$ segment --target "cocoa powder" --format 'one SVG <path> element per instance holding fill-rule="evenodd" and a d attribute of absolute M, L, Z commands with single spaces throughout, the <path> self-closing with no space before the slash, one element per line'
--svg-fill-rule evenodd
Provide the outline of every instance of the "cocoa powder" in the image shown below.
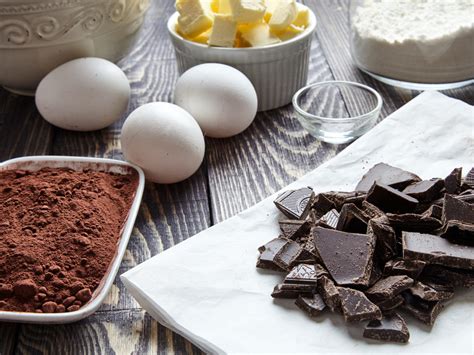
<path fill-rule="evenodd" d="M 0 310 L 46 313 L 76 311 L 90 300 L 94 291 L 104 276 L 115 254 L 118 240 L 132 202 L 138 182 L 138 177 L 136 173 L 125 175 L 94 171 L 77 171 L 61 168 L 46 168 L 36 172 L 6 170 L 0 173 Z"/>

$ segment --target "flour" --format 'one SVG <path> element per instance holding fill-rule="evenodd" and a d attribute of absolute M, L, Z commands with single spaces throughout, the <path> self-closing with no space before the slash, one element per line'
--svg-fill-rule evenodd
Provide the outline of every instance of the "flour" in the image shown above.
<path fill-rule="evenodd" d="M 474 0 L 384 0 L 380 1 L 366 0 L 353 12 L 352 25 L 353 34 L 352 43 L 352 53 L 357 65 L 364 70 L 389 78 L 403 81 L 419 83 L 451 83 L 474 78 Z"/>

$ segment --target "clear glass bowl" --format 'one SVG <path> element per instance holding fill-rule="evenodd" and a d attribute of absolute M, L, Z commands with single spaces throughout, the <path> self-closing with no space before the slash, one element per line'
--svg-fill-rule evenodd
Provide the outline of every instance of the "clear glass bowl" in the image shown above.
<path fill-rule="evenodd" d="M 372 88 L 355 82 L 339 81 L 327 81 L 309 85 L 299 90 L 293 97 L 293 104 L 297 118 L 303 127 L 313 136 L 322 141 L 333 144 L 342 144 L 350 142 L 369 131 L 376 123 L 379 116 L 383 101 L 381 95 Z"/>

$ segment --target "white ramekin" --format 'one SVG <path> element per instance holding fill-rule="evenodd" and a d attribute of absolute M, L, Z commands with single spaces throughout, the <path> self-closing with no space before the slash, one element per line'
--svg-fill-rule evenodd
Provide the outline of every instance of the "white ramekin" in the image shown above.
<path fill-rule="evenodd" d="M 262 111 L 278 108 L 290 103 L 295 92 L 302 87 L 306 85 L 309 65 L 309 56 L 313 34 L 316 28 L 316 17 L 310 9 L 310 23 L 307 29 L 299 35 L 289 40 L 273 45 L 250 48 L 230 48 L 212 47 L 183 39 L 176 31 L 178 13 L 174 13 L 168 20 L 168 31 L 175 49 L 179 73 L 181 74 L 191 67 L 204 63 L 220 63 L 232 66 L 244 73 L 252 81 L 257 93 L 259 102 L 257 110 Z"/>

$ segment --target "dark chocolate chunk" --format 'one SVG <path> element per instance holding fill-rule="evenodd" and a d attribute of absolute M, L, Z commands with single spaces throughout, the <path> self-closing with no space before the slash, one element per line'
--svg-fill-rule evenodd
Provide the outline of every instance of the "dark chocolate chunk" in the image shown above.
<path fill-rule="evenodd" d="M 399 190 L 403 190 L 407 186 L 415 182 L 421 181 L 421 178 L 414 174 L 395 167 L 389 165 L 384 163 L 379 163 L 374 166 L 363 176 L 361 180 L 356 187 L 355 191 L 369 191 L 372 186 L 375 182 L 392 187 Z"/>
<path fill-rule="evenodd" d="M 286 298 L 295 299 L 301 296 L 311 297 L 315 292 L 315 286 L 307 284 L 286 284 L 284 283 L 276 285 L 271 295 L 274 298 Z"/>
<path fill-rule="evenodd" d="M 285 238 L 295 240 L 301 237 L 306 234 L 310 232 L 310 225 L 308 221 L 298 220 L 280 220 L 279 223 L 282 234 Z"/>
<path fill-rule="evenodd" d="M 420 280 L 424 283 L 430 284 L 443 285 L 457 287 L 474 287 L 474 271 L 462 270 L 445 267 L 438 265 L 427 265 L 424 269 L 420 276 Z"/>
<path fill-rule="evenodd" d="M 435 205 L 431 205 L 423 214 L 424 216 L 432 218 L 437 218 L 435 219 L 441 220 L 442 218 L 442 212 L 443 208 L 441 206 Z"/>
<path fill-rule="evenodd" d="M 467 174 L 463 181 L 463 183 L 470 187 L 472 189 L 474 189 L 474 168 L 471 168 L 469 172 Z"/>
<path fill-rule="evenodd" d="M 364 330 L 363 336 L 366 338 L 383 341 L 389 342 L 404 343 L 408 343 L 410 335 L 406 324 L 403 318 L 399 315 L 395 313 L 395 314 L 384 316 L 382 320 L 376 320 L 370 321 Z"/>
<path fill-rule="evenodd" d="M 320 276 L 325 276 L 329 278 L 330 276 L 326 269 L 321 265 L 317 263 L 313 265 L 315 266 L 314 267 L 317 278 L 322 277 Z"/>
<path fill-rule="evenodd" d="M 386 312 L 391 311 L 397 308 L 404 303 L 404 298 L 400 295 L 395 296 L 395 297 L 383 300 L 379 302 L 374 302 L 381 310 L 382 312 Z"/>
<path fill-rule="evenodd" d="M 278 196 L 274 202 L 277 208 L 290 219 L 304 219 L 308 215 L 314 194 L 313 190 L 309 187 L 305 187 L 297 190 L 293 190 L 287 191 Z"/>
<path fill-rule="evenodd" d="M 403 275 L 396 275 L 392 276 L 389 276 L 380 280 L 374 285 L 364 292 L 370 300 L 379 302 L 396 296 L 412 286 L 414 281 L 410 277 Z"/>
<path fill-rule="evenodd" d="M 334 229 L 336 228 L 339 220 L 340 215 L 338 211 L 334 209 L 332 209 L 321 217 L 319 221 L 319 225 L 323 227 L 328 227 Z"/>
<path fill-rule="evenodd" d="M 439 195 L 444 186 L 444 180 L 437 178 L 433 179 L 420 181 L 406 187 L 403 191 L 406 194 L 415 198 L 421 202 L 429 202 L 435 200 Z"/>
<path fill-rule="evenodd" d="M 443 308 L 444 307 L 442 301 L 425 301 L 418 297 L 413 295 L 410 292 L 406 291 L 402 294 L 405 301 L 402 307 L 404 309 L 414 316 L 417 319 L 430 326 L 434 324 L 437 317 Z"/>
<path fill-rule="evenodd" d="M 385 212 L 398 213 L 409 213 L 415 210 L 418 204 L 418 200 L 399 191 L 389 186 L 375 183 L 369 191 L 366 201 L 373 204 Z"/>
<path fill-rule="evenodd" d="M 442 212 L 442 219 L 444 223 L 454 220 L 470 224 L 474 224 L 474 205 L 469 204 L 450 195 L 446 194 L 444 197 L 444 200 Z"/>
<path fill-rule="evenodd" d="M 305 297 L 299 296 L 295 302 L 296 306 L 305 312 L 311 317 L 315 317 L 319 315 L 326 307 L 324 301 L 320 295 L 316 293 L 313 297 Z"/>
<path fill-rule="evenodd" d="M 340 307 L 340 298 L 338 290 L 333 281 L 328 277 L 323 275 L 318 278 L 318 282 L 316 287 L 318 292 L 321 296 L 328 307 L 333 311 L 339 311 Z"/>
<path fill-rule="evenodd" d="M 367 224 L 369 217 L 360 209 L 352 203 L 347 203 L 342 207 L 336 229 L 339 230 L 348 232 L 365 234 L 367 231 Z"/>
<path fill-rule="evenodd" d="M 382 217 L 386 214 L 384 212 L 374 205 L 366 201 L 363 201 L 362 204 L 362 209 L 365 214 L 366 215 L 370 218 L 368 219 L 373 219 Z"/>
<path fill-rule="evenodd" d="M 462 222 L 456 221 L 448 221 L 444 227 L 440 236 L 449 240 L 454 243 L 472 246 L 474 246 L 474 224 L 467 224 Z"/>
<path fill-rule="evenodd" d="M 386 216 L 382 216 L 369 221 L 367 234 L 374 235 L 376 242 L 375 253 L 379 260 L 385 262 L 393 258 L 397 253 L 397 238 L 396 234 L 394 230 L 389 224 L 388 218 Z"/>
<path fill-rule="evenodd" d="M 426 261 L 430 263 L 437 264 L 449 267 L 474 270 L 474 248 L 467 246 L 452 243 L 445 239 L 435 235 L 412 232 L 402 232 L 403 251 L 403 255 L 405 259 Z"/>
<path fill-rule="evenodd" d="M 375 240 L 374 235 L 350 233 L 327 229 L 319 227 L 315 227 L 312 231 L 316 249 L 324 265 L 332 277 L 338 285 L 358 285 L 367 286 L 369 282 L 370 276 L 372 269 L 372 260 L 375 244 Z"/>
<path fill-rule="evenodd" d="M 286 240 L 286 244 L 278 251 L 274 258 L 274 263 L 282 269 L 288 271 L 290 271 L 297 263 L 298 259 L 300 259 L 301 255 L 304 251 L 300 244 L 291 240 Z"/>
<path fill-rule="evenodd" d="M 310 264 L 299 264 L 292 269 L 284 279 L 284 283 L 288 284 L 292 283 L 293 284 L 309 284 L 316 285 L 317 281 L 317 274 L 314 265 Z"/>
<path fill-rule="evenodd" d="M 444 182 L 446 193 L 451 194 L 457 194 L 460 192 L 461 188 L 461 182 L 462 168 L 455 168 L 444 180 Z"/>
<path fill-rule="evenodd" d="M 336 207 L 332 200 L 328 199 L 325 194 L 318 194 L 314 199 L 313 203 L 311 208 L 314 213 L 314 218 L 317 219 L 321 218 L 324 215 Z"/>
<path fill-rule="evenodd" d="M 260 253 L 261 253 L 259 257 L 256 265 L 258 268 L 274 270 L 279 271 L 283 271 L 274 261 L 275 257 L 287 243 L 287 240 L 283 238 L 275 238 L 263 246 L 259 248 Z"/>
<path fill-rule="evenodd" d="M 385 265 L 384 271 L 384 275 L 406 275 L 410 277 L 415 280 L 419 277 L 427 263 L 425 261 L 417 260 L 405 260 L 399 259 L 401 260 L 392 260 L 388 261 Z"/>
<path fill-rule="evenodd" d="M 450 286 L 442 285 L 430 284 L 426 284 L 418 281 L 414 285 L 409 288 L 409 292 L 413 295 L 418 297 L 421 299 L 428 301 L 435 301 L 446 300 L 452 298 L 454 294 L 454 288 Z"/>
<path fill-rule="evenodd" d="M 381 310 L 365 296 L 363 292 L 353 289 L 342 287 L 337 288 L 340 298 L 342 311 L 346 322 L 356 322 L 372 320 L 380 320 L 382 316 Z"/>
<path fill-rule="evenodd" d="M 424 233 L 433 231 L 440 228 L 442 226 L 442 222 L 440 220 L 424 215 L 408 213 L 409 214 L 394 214 L 388 213 L 387 216 L 391 226 L 398 230 L 406 231 L 419 232 Z"/>

